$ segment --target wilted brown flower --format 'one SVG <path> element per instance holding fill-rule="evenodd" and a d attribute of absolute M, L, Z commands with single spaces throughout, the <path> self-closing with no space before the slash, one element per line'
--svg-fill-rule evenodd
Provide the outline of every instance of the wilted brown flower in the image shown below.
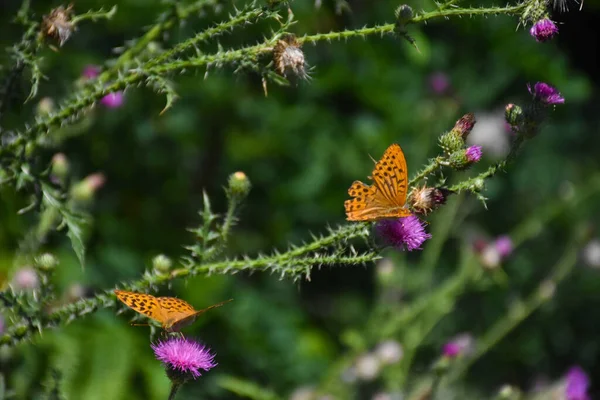
<path fill-rule="evenodd" d="M 68 7 L 60 6 L 52 10 L 49 15 L 44 16 L 42 24 L 42 34 L 48 37 L 56 39 L 59 41 L 59 45 L 62 46 L 70 37 L 73 32 L 75 27 L 71 21 L 71 17 L 73 12 L 73 4 L 70 4 Z"/>
<path fill-rule="evenodd" d="M 453 192 L 444 188 L 430 187 L 424 186 L 422 187 L 415 187 L 411 192 L 409 196 L 409 204 L 415 213 L 427 215 L 430 212 L 446 202 L 447 196 Z"/>
<path fill-rule="evenodd" d="M 283 76 L 288 77 L 298 77 L 302 79 L 307 79 L 306 66 L 305 57 L 300 44 L 296 39 L 294 35 L 288 34 L 278 41 L 273 50 L 273 55 L 276 71 Z"/>

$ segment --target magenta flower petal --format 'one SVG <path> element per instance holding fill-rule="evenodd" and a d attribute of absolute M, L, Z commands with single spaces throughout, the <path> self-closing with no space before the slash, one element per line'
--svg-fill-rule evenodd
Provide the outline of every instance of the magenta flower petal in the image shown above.
<path fill-rule="evenodd" d="M 545 18 L 535 23 L 530 30 L 530 34 L 539 42 L 543 42 L 547 41 L 551 39 L 558 33 L 558 29 L 554 22 L 547 18 Z"/>
<path fill-rule="evenodd" d="M 455 337 L 446 343 L 443 347 L 442 351 L 443 355 L 447 357 L 452 358 L 471 352 L 474 344 L 474 340 L 471 334 L 467 333 L 463 333 Z"/>
<path fill-rule="evenodd" d="M 100 73 L 101 68 L 95 65 L 88 65 L 83 69 L 82 76 L 86 79 L 93 79 L 97 77 Z"/>
<path fill-rule="evenodd" d="M 481 159 L 482 153 L 482 148 L 483 147 L 474 145 L 475 146 L 471 146 L 466 150 L 465 155 L 469 163 L 473 163 L 477 162 Z"/>
<path fill-rule="evenodd" d="M 385 220 L 379 221 L 376 225 L 376 230 L 387 244 L 402 249 L 406 248 L 409 252 L 416 249 L 420 250 L 422 245 L 426 240 L 431 238 L 431 235 L 426 232 L 423 223 L 415 215 L 392 220 Z"/>
<path fill-rule="evenodd" d="M 162 362 L 170 369 L 189 374 L 195 379 L 201 375 L 200 370 L 208 371 L 217 365 L 214 361 L 214 354 L 210 353 L 210 349 L 193 340 L 186 338 L 170 338 L 151 345 L 157 359 Z"/>
<path fill-rule="evenodd" d="M 109 108 L 118 108 L 122 106 L 124 102 L 124 97 L 122 92 L 115 92 L 109 94 L 105 96 L 101 99 L 101 103 L 105 106 Z"/>
<path fill-rule="evenodd" d="M 553 105 L 560 104 L 564 103 L 565 99 L 561 95 L 557 89 L 550 85 L 546 83 L 542 82 L 537 82 L 532 89 L 528 83 L 528 88 L 529 92 L 533 95 L 535 100 L 539 101 L 544 104 L 549 105 Z"/>
<path fill-rule="evenodd" d="M 587 375 L 583 369 L 578 366 L 574 366 L 568 371 L 566 379 L 567 383 L 566 388 L 566 400 L 589 400 L 590 398 L 587 393 L 590 384 L 589 379 Z"/>
<path fill-rule="evenodd" d="M 512 241 L 510 237 L 506 235 L 501 235 L 503 236 L 500 236 L 496 239 L 495 244 L 496 249 L 502 258 L 506 258 L 507 257 L 512 253 L 513 247 Z"/>

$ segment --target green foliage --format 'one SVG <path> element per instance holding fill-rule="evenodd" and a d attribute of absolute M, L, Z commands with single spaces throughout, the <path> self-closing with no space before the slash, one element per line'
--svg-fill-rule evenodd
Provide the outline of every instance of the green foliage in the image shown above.
<path fill-rule="evenodd" d="M 587 310 L 596 309 L 599 279 L 594 271 L 576 268 L 598 212 L 597 138 L 581 134 L 594 128 L 598 115 L 584 106 L 592 94 L 591 83 L 550 44 L 542 47 L 515 24 L 528 25 L 549 13 L 549 3 L 535 0 L 506 5 L 442 3 L 398 4 L 310 0 L 225 3 L 219 0 L 173 1 L 140 4 L 122 0 L 107 11 L 93 0 L 75 4 L 64 40 L 48 31 L 49 5 L 24 3 L 4 14 L 0 37 L 7 48 L 0 89 L 0 220 L 0 282 L 6 281 L 0 293 L 0 398 L 166 399 L 171 385 L 148 345 L 159 338 L 156 329 L 130 328 L 113 293 L 113 288 L 182 297 L 198 308 L 233 296 L 232 304 L 202 316 L 184 335 L 197 334 L 216 352 L 219 367 L 180 389 L 176 398 L 230 398 L 275 399 L 303 395 L 370 399 L 378 392 L 408 398 L 512 398 L 528 391 L 528 380 L 540 372 L 557 381 L 570 364 L 581 364 L 591 372 L 599 347 Z M 376 157 L 393 141 L 402 144 L 410 168 L 409 189 L 441 187 L 453 192 L 439 210 L 422 216 L 432 237 L 421 252 L 409 253 L 382 248 L 368 222 L 339 224 L 348 185 L 372 171 L 368 153 Z M 465 163 L 465 149 L 485 137 L 457 137 L 449 127 L 466 111 L 475 111 L 483 136 L 504 123 L 502 107 L 513 132 L 496 135 L 496 142 L 505 144 L 502 152 L 484 144 L 484 158 L 477 164 Z M 512 257 L 497 261 L 473 250 L 473 236 L 483 239 L 508 232 L 514 248 Z M 568 101 L 556 109 L 538 103 L 526 93 L 525 81 L 554 83 Z M 454 359 L 440 356 L 440 347 L 458 332 L 469 331 L 476 340 L 471 353 Z M 102 107 L 103 96 L 123 90 L 126 102 L 120 110 Z M 450 88 L 432 91 L 426 83 L 436 69 L 444 71 Z M 39 282 L 31 288 L 21 287 L 16 275 L 30 264 Z M 400 344 L 402 356 L 393 362 L 379 354 L 384 342 Z M 80 71 L 88 63 L 102 64 L 98 77 L 82 80 Z M 59 151 L 69 158 L 62 171 L 51 167 L 50 156 Z M 101 170 L 108 183 L 90 184 L 88 172 Z M 554 384 L 543 393 L 556 395 L 563 387 Z M 362 369 L 370 363 L 377 371 L 370 376 Z"/>

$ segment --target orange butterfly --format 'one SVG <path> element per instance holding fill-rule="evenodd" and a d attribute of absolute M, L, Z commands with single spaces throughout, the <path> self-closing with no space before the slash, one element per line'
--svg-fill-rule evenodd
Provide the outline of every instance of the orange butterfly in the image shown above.
<path fill-rule="evenodd" d="M 210 309 L 218 307 L 234 299 L 231 299 L 211 306 L 201 310 L 196 310 L 188 303 L 180 299 L 171 297 L 157 297 L 147 294 L 118 290 L 113 291 L 119 300 L 132 309 L 148 317 L 161 323 L 162 327 L 168 332 L 176 332 L 195 321 L 196 317 Z"/>
<path fill-rule="evenodd" d="M 384 218 L 405 217 L 412 214 L 405 206 L 407 195 L 407 165 L 402 149 L 398 144 L 392 144 L 385 152 L 382 158 L 376 164 L 372 174 L 369 178 L 375 182 L 370 186 L 355 180 L 348 191 L 352 199 L 346 200 L 344 204 L 348 221 L 373 221 Z"/>

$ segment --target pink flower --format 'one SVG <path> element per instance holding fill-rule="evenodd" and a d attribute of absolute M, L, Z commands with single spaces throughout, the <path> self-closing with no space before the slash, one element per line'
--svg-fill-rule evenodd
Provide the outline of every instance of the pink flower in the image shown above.
<path fill-rule="evenodd" d="M 123 92 L 118 92 L 110 93 L 101 99 L 101 103 L 108 108 L 118 108 L 122 106 L 124 102 L 124 97 Z"/>
<path fill-rule="evenodd" d="M 39 278 L 37 272 L 31 267 L 26 266 L 19 269 L 16 273 L 13 279 L 13 284 L 17 289 L 24 290 L 34 290 L 40 287 L 40 283 Z"/>
<path fill-rule="evenodd" d="M 480 146 L 475 145 L 467 148 L 465 155 L 469 163 L 473 163 L 477 162 L 481 159 L 482 153 L 482 147 Z"/>
<path fill-rule="evenodd" d="M 447 75 L 441 72 L 436 72 L 429 77 L 429 85 L 432 91 L 436 94 L 440 95 L 446 93 L 450 87 L 450 83 Z"/>
<path fill-rule="evenodd" d="M 376 229 L 378 233 L 387 244 L 401 249 L 405 248 L 409 251 L 416 250 L 420 250 L 422 245 L 426 240 L 431 238 L 431 234 L 429 234 L 425 231 L 424 224 L 415 215 L 392 220 L 385 220 L 379 221 L 376 225 Z"/>
<path fill-rule="evenodd" d="M 589 400 L 590 398 L 587 392 L 590 384 L 589 379 L 587 375 L 583 369 L 578 366 L 574 366 L 568 371 L 566 379 L 567 383 L 566 388 L 566 400 Z"/>
<path fill-rule="evenodd" d="M 495 245 L 496 249 L 501 257 L 501 258 L 505 258 L 507 257 L 512 253 L 513 247 L 512 241 L 510 237 L 506 235 L 503 235 L 496 238 Z"/>
<path fill-rule="evenodd" d="M 160 341 L 156 344 L 151 345 L 157 359 L 165 364 L 168 370 L 174 370 L 189 375 L 194 379 L 201 376 L 200 370 L 208 371 L 217 365 L 214 361 L 214 356 L 208 348 L 193 340 L 186 338 L 181 338 L 170 338 L 164 341 Z"/>
<path fill-rule="evenodd" d="M 93 79 L 97 77 L 100 73 L 101 68 L 99 66 L 93 65 L 87 65 L 84 69 L 82 73 L 82 76 L 86 79 Z"/>
<path fill-rule="evenodd" d="M 537 82 L 532 89 L 528 83 L 528 89 L 530 93 L 534 96 L 534 99 L 546 105 L 550 105 L 563 104 L 565 100 L 556 88 L 546 83 L 542 82 Z"/>
<path fill-rule="evenodd" d="M 554 22 L 547 18 L 545 18 L 535 23 L 530 30 L 530 34 L 539 42 L 543 42 L 547 41 L 551 39 L 558 33 L 558 29 Z"/>
<path fill-rule="evenodd" d="M 473 348 L 473 337 L 468 333 L 464 333 L 459 335 L 452 339 L 444 345 L 442 351 L 443 355 L 449 358 L 453 358 L 470 352 Z"/>

